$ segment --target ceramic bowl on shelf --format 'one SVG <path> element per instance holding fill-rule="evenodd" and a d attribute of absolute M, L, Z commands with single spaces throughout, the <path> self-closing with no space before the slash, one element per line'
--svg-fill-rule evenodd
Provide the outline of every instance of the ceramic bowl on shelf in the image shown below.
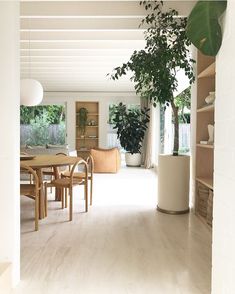
<path fill-rule="evenodd" d="M 208 104 L 213 104 L 215 100 L 215 92 L 209 92 L 209 95 L 205 98 L 205 102 Z"/>

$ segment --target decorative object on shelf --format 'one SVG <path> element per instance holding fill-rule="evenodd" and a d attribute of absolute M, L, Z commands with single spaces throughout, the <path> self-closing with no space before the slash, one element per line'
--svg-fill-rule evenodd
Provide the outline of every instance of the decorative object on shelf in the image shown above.
<path fill-rule="evenodd" d="M 215 100 L 215 92 L 209 92 L 209 95 L 205 98 L 205 102 L 208 104 L 213 104 Z"/>
<path fill-rule="evenodd" d="M 128 109 L 126 105 L 120 103 L 116 108 L 113 119 L 114 124 L 113 129 L 117 129 L 117 136 L 120 141 L 121 146 L 125 149 L 126 153 L 125 157 L 127 166 L 141 166 L 141 153 L 142 143 L 144 138 L 145 132 L 148 127 L 149 117 L 148 113 L 149 109 L 140 110 L 138 109 Z"/>
<path fill-rule="evenodd" d="M 34 79 L 22 79 L 20 82 L 20 104 L 26 106 L 35 106 L 41 103 L 41 102 L 43 98 L 43 88 L 40 82 Z"/>
<path fill-rule="evenodd" d="M 209 137 L 208 144 L 213 144 L 214 142 L 214 125 L 209 124 L 208 127 L 208 131 Z"/>
<path fill-rule="evenodd" d="M 79 109 L 78 114 L 79 114 L 78 116 L 78 120 L 79 128 L 81 135 L 85 135 L 87 123 L 87 116 L 88 112 L 87 109 L 82 107 L 82 108 Z"/>
<path fill-rule="evenodd" d="M 188 18 L 188 23 L 186 29 L 186 33 L 188 37 L 192 42 L 203 54 L 211 56 L 216 56 L 221 46 L 222 42 L 222 33 L 221 26 L 219 20 L 220 17 L 226 9 L 227 5 L 227 1 L 198 1 L 193 8 Z"/>
<path fill-rule="evenodd" d="M 97 125 L 96 124 L 95 120 L 91 120 L 91 125 L 93 126 Z"/>
<path fill-rule="evenodd" d="M 208 143 L 208 141 L 200 141 L 200 144 L 205 145 L 209 144 Z"/>

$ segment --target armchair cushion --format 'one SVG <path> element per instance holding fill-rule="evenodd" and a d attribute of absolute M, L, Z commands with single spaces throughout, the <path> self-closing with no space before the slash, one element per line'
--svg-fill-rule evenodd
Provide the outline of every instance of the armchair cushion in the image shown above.
<path fill-rule="evenodd" d="M 120 168 L 120 162 L 121 164 L 120 155 L 118 148 L 113 148 L 111 149 L 91 149 L 90 153 L 94 160 L 94 172 L 97 173 L 117 173 Z"/>

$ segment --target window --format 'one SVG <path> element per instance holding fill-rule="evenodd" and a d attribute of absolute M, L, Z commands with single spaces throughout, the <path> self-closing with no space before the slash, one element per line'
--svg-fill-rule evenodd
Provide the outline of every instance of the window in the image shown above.
<path fill-rule="evenodd" d="M 21 145 L 30 145 L 34 146 L 50 144 L 57 145 L 64 145 L 66 142 L 65 112 L 65 105 L 42 105 L 30 107 L 22 106 L 20 108 L 20 141 Z"/>

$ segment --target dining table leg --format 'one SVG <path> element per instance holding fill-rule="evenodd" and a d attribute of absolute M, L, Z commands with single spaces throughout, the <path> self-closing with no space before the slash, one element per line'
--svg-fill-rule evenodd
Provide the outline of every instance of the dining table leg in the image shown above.
<path fill-rule="evenodd" d="M 38 176 L 39 182 L 40 191 L 39 192 L 39 219 L 41 219 L 45 218 L 45 208 L 44 197 L 43 176 L 42 169 L 37 169 L 36 172 Z"/>
<path fill-rule="evenodd" d="M 59 188 L 55 188 L 55 201 L 60 201 L 62 200 L 61 189 Z M 58 179 L 60 175 L 59 176 L 59 171 L 58 167 L 53 167 L 54 174 L 54 178 L 57 179 Z"/>

